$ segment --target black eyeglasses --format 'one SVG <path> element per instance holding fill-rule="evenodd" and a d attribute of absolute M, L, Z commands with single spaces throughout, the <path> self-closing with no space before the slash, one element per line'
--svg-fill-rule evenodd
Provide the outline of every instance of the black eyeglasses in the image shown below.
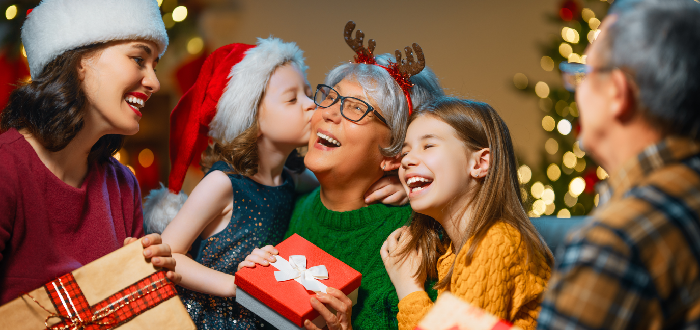
<path fill-rule="evenodd" d="M 327 108 L 340 101 L 340 111 L 342 116 L 346 119 L 353 122 L 358 122 L 371 112 L 381 121 L 388 126 L 386 120 L 371 106 L 365 101 L 352 97 L 346 97 L 342 96 L 332 88 L 323 84 L 319 84 L 314 95 L 314 101 L 316 105 L 322 108 Z"/>

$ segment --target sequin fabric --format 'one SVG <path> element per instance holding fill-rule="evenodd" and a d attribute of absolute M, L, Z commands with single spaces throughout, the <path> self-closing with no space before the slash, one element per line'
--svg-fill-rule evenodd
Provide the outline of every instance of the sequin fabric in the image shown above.
<path fill-rule="evenodd" d="M 229 224 L 224 230 L 204 240 L 199 239 L 193 244 L 191 252 L 195 260 L 205 266 L 232 275 L 236 272 L 238 264 L 256 248 L 270 244 L 275 245 L 282 241 L 288 226 L 293 205 L 294 185 L 290 177 L 283 172 L 283 184 L 276 187 L 262 185 L 244 176 L 229 174 L 233 189 L 233 213 Z M 246 309 L 235 302 L 235 298 L 218 297 L 189 290 L 178 286 L 178 291 L 182 300 L 198 329 L 274 329 L 273 327 Z M 216 162 L 207 174 L 215 170 L 228 171 L 228 165 L 224 162 Z"/>

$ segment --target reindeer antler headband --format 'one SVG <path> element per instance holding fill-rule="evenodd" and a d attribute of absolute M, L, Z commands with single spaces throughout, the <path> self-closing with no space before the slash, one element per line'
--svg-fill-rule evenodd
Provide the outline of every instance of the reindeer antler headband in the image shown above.
<path fill-rule="evenodd" d="M 412 44 L 413 50 L 409 47 L 405 47 L 406 60 L 402 60 L 402 53 L 398 50 L 395 51 L 396 63 L 391 63 L 387 66 L 378 65 L 373 54 L 376 44 L 375 40 L 371 38 L 368 42 L 368 48 L 363 47 L 364 34 L 361 30 L 357 30 L 355 38 L 352 38 L 352 33 L 356 25 L 352 20 L 345 25 L 344 38 L 347 44 L 355 51 L 354 62 L 359 63 L 375 65 L 384 68 L 399 85 L 403 92 L 408 102 L 409 115 L 411 115 L 413 108 L 409 90 L 415 85 L 410 81 L 410 77 L 420 73 L 425 67 L 425 58 L 421 47 L 416 43 Z M 418 60 L 414 60 L 413 53 L 414 49 Z"/>

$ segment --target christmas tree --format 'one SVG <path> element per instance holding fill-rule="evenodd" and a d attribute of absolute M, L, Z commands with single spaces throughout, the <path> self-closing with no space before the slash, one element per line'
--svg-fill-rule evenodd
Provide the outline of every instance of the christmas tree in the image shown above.
<path fill-rule="evenodd" d="M 541 152 L 539 166 L 522 165 L 518 171 L 522 187 L 522 196 L 527 203 L 530 216 L 553 215 L 564 217 L 588 214 L 599 202 L 593 186 L 599 181 L 607 178 L 607 173 L 590 159 L 580 148 L 576 139 L 579 131 L 578 118 L 579 114 L 573 93 L 564 88 L 559 69 L 560 62 L 570 62 L 585 63 L 586 57 L 583 53 L 588 45 L 596 39 L 601 21 L 610 4 L 604 1 L 588 0 L 583 7 L 579 1 L 567 0 L 562 2 L 556 15 L 551 15 L 550 20 L 561 27 L 561 34 L 552 37 L 541 47 L 543 54 L 540 64 L 543 70 L 554 73 L 550 82 L 530 82 L 525 74 L 519 73 L 515 74 L 513 81 L 516 88 L 539 99 L 539 108 L 542 112 L 541 124 L 547 135 L 547 140 Z"/>

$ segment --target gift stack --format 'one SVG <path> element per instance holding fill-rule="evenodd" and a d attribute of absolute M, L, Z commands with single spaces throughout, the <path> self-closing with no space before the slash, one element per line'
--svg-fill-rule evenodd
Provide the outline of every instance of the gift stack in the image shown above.
<path fill-rule="evenodd" d="M 432 308 L 418 324 L 414 330 L 520 330 L 520 329 L 479 308 L 461 300 L 448 292 L 445 292 L 440 295 Z"/>
<path fill-rule="evenodd" d="M 178 296 L 174 284 L 165 277 L 165 271 L 155 267 L 144 259 L 142 242 L 135 242 L 54 280 L 41 287 L 23 295 L 0 307 L 0 319 L 6 329 L 48 329 L 52 330 L 65 329 L 98 329 L 103 330 L 116 328 L 125 329 L 196 329 Z"/>
<path fill-rule="evenodd" d="M 312 321 L 320 328 L 325 327 L 325 321 L 311 305 L 310 298 L 318 292 L 325 292 L 327 287 L 332 287 L 340 290 L 356 303 L 358 289 L 361 282 L 361 274 L 344 263 L 333 257 L 299 235 L 295 234 L 276 246 L 279 253 L 277 261 L 266 267 L 258 265 L 253 268 L 243 268 L 235 274 L 236 294 L 236 301 L 243 306 L 261 317 L 278 329 L 299 329 L 307 319 Z"/>

